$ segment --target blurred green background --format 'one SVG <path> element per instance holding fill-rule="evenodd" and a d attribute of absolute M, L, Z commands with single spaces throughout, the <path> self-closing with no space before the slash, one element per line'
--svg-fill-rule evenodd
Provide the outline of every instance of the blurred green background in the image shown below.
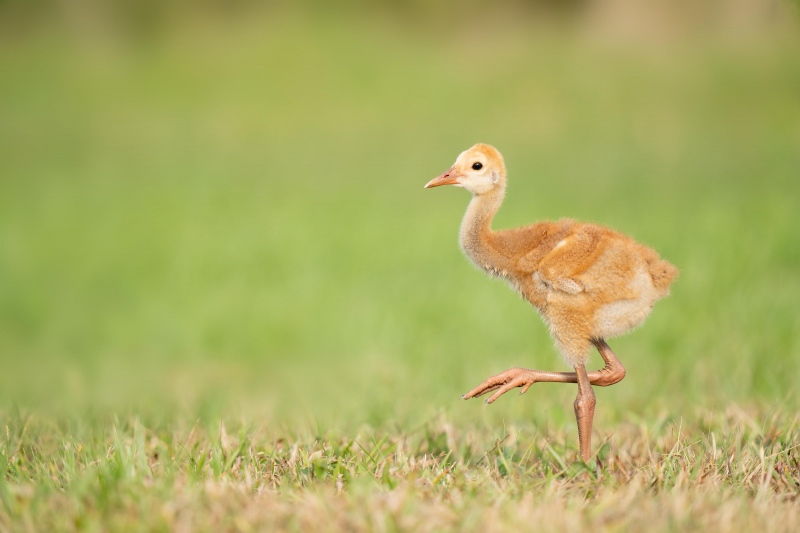
<path fill-rule="evenodd" d="M 337 3 L 1 1 L 0 14 L 0 406 L 57 412 L 133 410 L 152 413 L 245 413 L 286 427 L 416 423 L 444 410 L 455 419 L 572 421 L 573 387 L 537 385 L 522 399 L 504 398 L 489 409 L 457 398 L 486 377 L 510 367 L 564 368 L 536 312 L 503 284 L 484 277 L 461 256 L 456 231 L 469 197 L 461 190 L 423 190 L 422 184 L 449 167 L 459 152 L 476 142 L 492 143 L 504 153 L 509 170 L 510 191 L 494 227 L 507 227 L 567 216 L 612 226 L 652 246 L 683 271 L 671 297 L 658 304 L 645 328 L 611 343 L 629 371 L 625 382 L 599 392 L 598 422 L 668 411 L 677 415 L 694 405 L 800 403 L 800 312 L 800 59 L 797 2 L 653 2 L 646 10 L 634 2 L 441 2 Z"/>

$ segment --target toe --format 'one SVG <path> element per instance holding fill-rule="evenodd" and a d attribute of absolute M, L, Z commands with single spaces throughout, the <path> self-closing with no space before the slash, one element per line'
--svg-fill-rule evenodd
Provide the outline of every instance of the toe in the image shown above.
<path fill-rule="evenodd" d="M 501 396 L 510 390 L 517 387 L 522 386 L 524 382 L 521 379 L 517 378 L 502 386 L 490 397 L 486 400 L 485 404 L 490 404 L 497 400 Z"/>
<path fill-rule="evenodd" d="M 462 396 L 462 399 L 468 399 L 481 396 L 497 389 L 503 387 L 519 378 L 521 374 L 528 372 L 524 369 L 520 368 L 512 368 L 502 373 L 494 376 L 487 379 L 481 384 Z M 520 384 L 514 386 L 521 386 L 521 382 Z M 490 403 L 495 400 L 491 400 Z"/>
<path fill-rule="evenodd" d="M 480 385 L 462 396 L 462 399 L 468 399 L 478 397 L 488 393 L 500 387 L 502 383 L 497 384 L 493 384 L 487 385 L 485 382 Z"/>
<path fill-rule="evenodd" d="M 468 399 L 480 396 L 497 388 L 503 385 L 507 380 L 504 373 L 490 377 L 479 385 L 471 390 L 463 396 L 464 399 Z"/>

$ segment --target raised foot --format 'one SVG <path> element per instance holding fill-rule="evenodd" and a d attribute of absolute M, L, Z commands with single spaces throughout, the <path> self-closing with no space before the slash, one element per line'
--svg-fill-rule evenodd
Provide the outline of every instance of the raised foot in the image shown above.
<path fill-rule="evenodd" d="M 494 376 L 487 379 L 478 386 L 462 396 L 462 399 L 468 399 L 481 396 L 490 392 L 497 391 L 484 402 L 490 404 L 497 400 L 500 396 L 514 388 L 522 387 L 520 394 L 525 393 L 532 384 L 536 383 L 536 376 L 534 371 L 521 368 L 512 368 L 502 373 Z"/>

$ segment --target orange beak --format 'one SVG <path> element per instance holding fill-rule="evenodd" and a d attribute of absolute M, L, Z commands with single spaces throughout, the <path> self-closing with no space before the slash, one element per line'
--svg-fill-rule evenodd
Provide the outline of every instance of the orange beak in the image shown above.
<path fill-rule="evenodd" d="M 455 169 L 455 167 L 452 167 L 444 173 L 430 181 L 423 188 L 429 188 L 441 186 L 446 185 L 450 185 L 459 184 L 458 180 L 461 176 Z"/>

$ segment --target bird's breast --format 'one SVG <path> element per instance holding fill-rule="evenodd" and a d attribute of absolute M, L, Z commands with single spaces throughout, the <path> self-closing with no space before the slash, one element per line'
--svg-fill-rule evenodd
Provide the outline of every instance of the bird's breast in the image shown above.
<path fill-rule="evenodd" d="M 482 265 L 482 269 L 489 274 L 495 277 L 508 278 L 508 271 L 504 269 L 501 269 L 497 267 L 489 265 Z"/>
<path fill-rule="evenodd" d="M 529 295 L 528 295 L 530 287 L 527 287 L 522 278 L 517 273 L 508 270 L 491 267 L 486 267 L 485 270 L 494 277 L 505 280 L 513 290 L 523 298 L 530 301 Z"/>

